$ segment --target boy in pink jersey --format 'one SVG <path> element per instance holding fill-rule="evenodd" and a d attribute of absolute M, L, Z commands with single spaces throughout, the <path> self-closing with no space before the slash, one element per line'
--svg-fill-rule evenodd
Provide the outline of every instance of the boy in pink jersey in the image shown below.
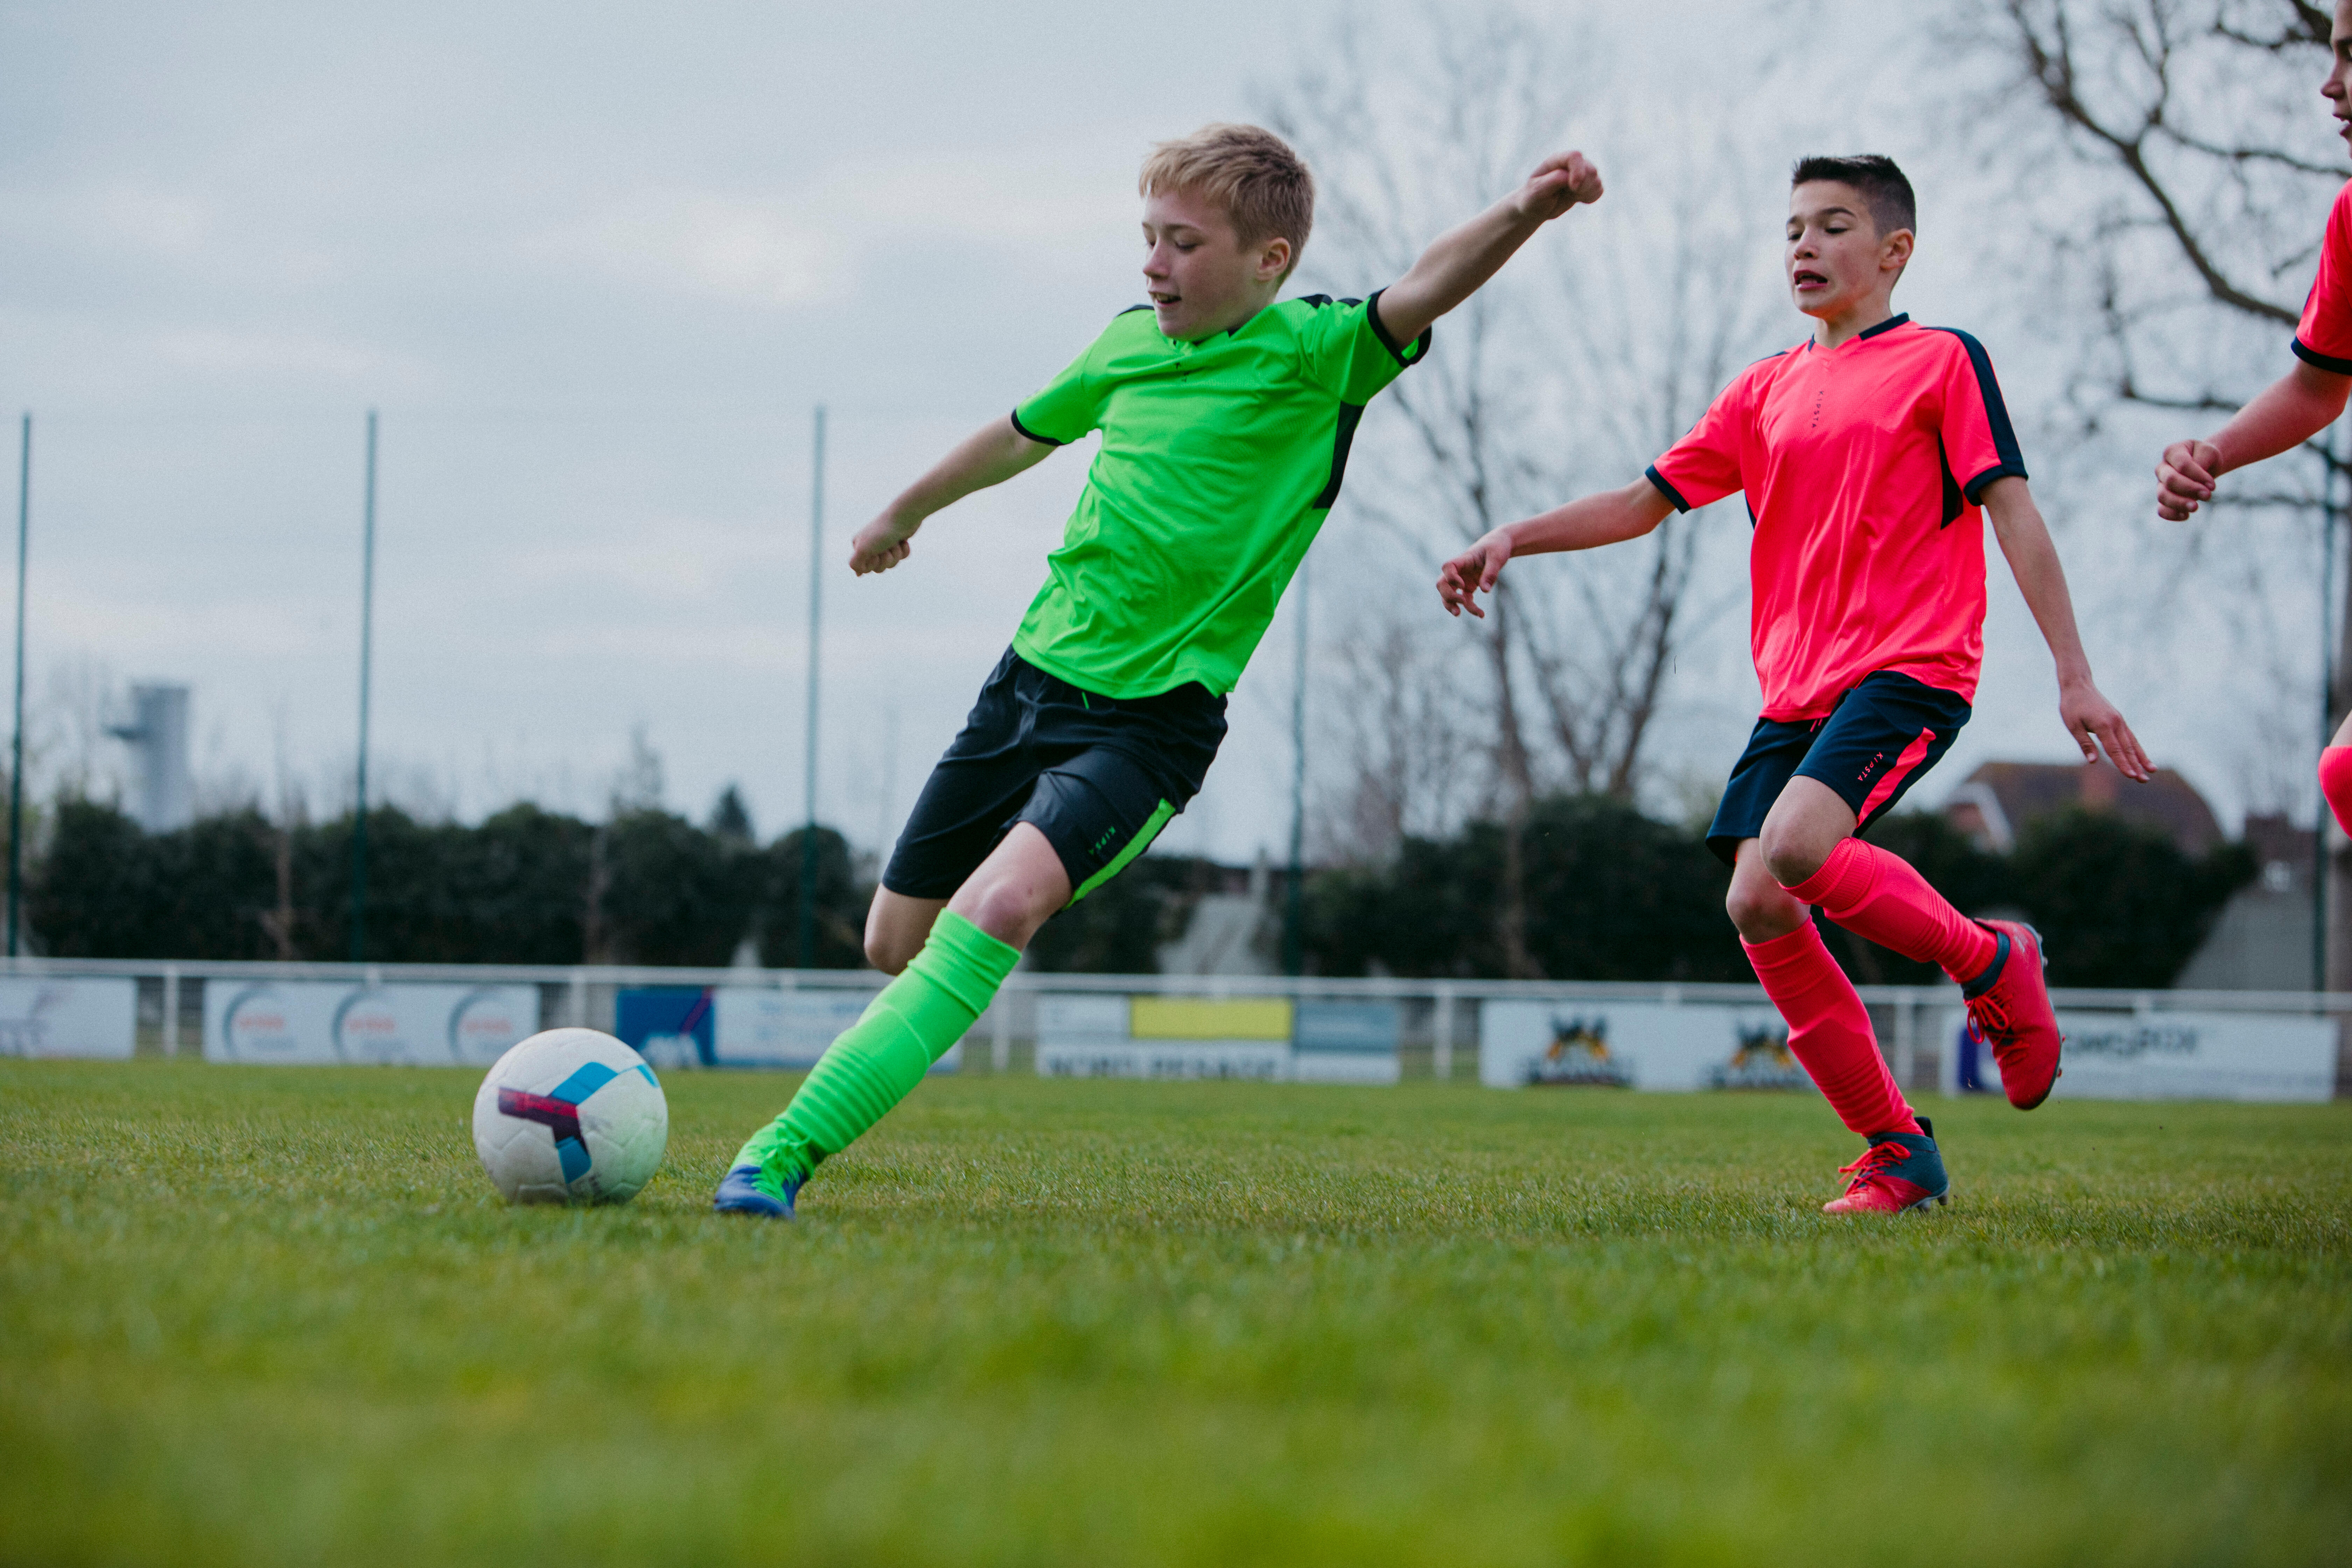
<path fill-rule="evenodd" d="M 2011 1101 L 2030 1110 L 2049 1095 L 2063 1044 L 2043 987 L 2039 937 L 2029 926 L 1965 919 L 1900 858 L 1854 837 L 1890 809 L 1944 752 L 1969 715 L 1980 663 L 1985 598 L 1982 507 L 2056 661 L 2062 719 L 2090 763 L 2105 752 L 2128 777 L 2146 779 L 2149 765 L 2131 731 L 2094 685 L 2056 553 L 2027 487 L 2024 465 L 1986 353 L 1967 333 L 1920 326 L 1891 311 L 1891 293 L 1915 247 L 1916 208 L 1910 184 L 1889 159 L 1806 158 L 1794 168 L 1784 268 L 1797 308 L 1817 322 L 1810 341 L 1752 365 L 1727 386 L 1695 428 L 1634 483 L 1491 531 L 1444 566 L 1436 585 L 1449 613 L 1472 612 L 1514 555 L 1595 547 L 1648 533 L 1667 515 L 1745 490 L 1753 524 L 1751 639 L 1764 710 L 1728 784 L 1707 842 L 1734 869 L 1727 908 L 1762 984 L 1790 1025 L 1790 1047 L 1866 1149 L 1828 1213 L 1895 1212 L 1942 1199 L 1949 1185 L 1930 1127 L 1914 1115 L 1879 1054 L 1865 1007 L 1811 924 L 1809 906 L 1869 940 L 1943 969 L 1963 987 L 1973 1026 L 1992 1047 Z"/>
<path fill-rule="evenodd" d="M 2299 363 L 2245 406 L 2208 440 L 2182 439 L 2166 447 L 2157 469 L 2158 514 L 2170 521 L 2183 521 L 2213 494 L 2218 476 L 2286 451 L 2323 430 L 2342 414 L 2352 388 L 2352 183 L 2337 194 L 2326 220 L 2317 273 L 2291 345 Z M 2321 88 L 2339 122 L 2339 133 L 2352 143 L 2352 0 L 2338 0 L 2331 30 L 2332 67 Z M 2347 717 L 2323 752 L 2318 773 L 2324 793 L 2340 826 L 2352 834 L 2352 717 Z"/>

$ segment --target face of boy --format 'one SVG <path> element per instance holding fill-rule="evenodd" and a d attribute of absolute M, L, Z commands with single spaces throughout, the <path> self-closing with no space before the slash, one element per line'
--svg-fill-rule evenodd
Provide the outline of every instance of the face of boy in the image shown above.
<path fill-rule="evenodd" d="M 2320 89 L 2330 101 L 2339 123 L 2339 134 L 2352 144 L 2352 0 L 2339 0 L 2335 11 L 2330 40 L 2333 56 L 2332 69 Z"/>
<path fill-rule="evenodd" d="M 1889 293 L 1912 251 L 1912 231 L 1902 229 L 1882 237 L 1862 194 L 1843 182 L 1812 181 L 1793 187 L 1783 264 L 1794 303 L 1802 313 L 1831 322 L 1859 309 L 1882 290 Z"/>
<path fill-rule="evenodd" d="M 1231 218 L 1216 204 L 1192 191 L 1154 191 L 1146 200 L 1142 226 L 1147 250 L 1143 272 L 1160 330 L 1171 340 L 1196 341 L 1237 326 L 1268 304 L 1290 262 L 1291 244 L 1278 237 L 1247 247 L 1242 247 Z"/>

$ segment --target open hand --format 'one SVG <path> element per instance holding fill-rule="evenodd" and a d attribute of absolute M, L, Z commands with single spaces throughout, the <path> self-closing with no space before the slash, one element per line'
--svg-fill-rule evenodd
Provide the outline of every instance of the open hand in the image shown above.
<path fill-rule="evenodd" d="M 849 564 L 854 574 L 862 575 L 888 570 L 907 559 L 910 553 L 913 527 L 903 527 L 887 513 L 866 525 L 854 536 Z"/>
<path fill-rule="evenodd" d="M 2096 763 L 2103 745 L 2109 760 L 2128 778 L 2146 783 L 2153 773 L 2147 755 L 2118 710 L 2086 679 L 2061 687 L 2061 717 L 2083 752 L 2086 763 Z"/>
<path fill-rule="evenodd" d="M 2169 445 L 2165 450 L 2156 473 L 2158 483 L 2158 510 L 2160 517 L 2172 521 L 2184 521 L 2198 509 L 2199 502 L 2211 499 L 2216 480 L 2214 469 L 2220 459 L 2219 449 L 2210 442 L 2186 438 Z"/>
<path fill-rule="evenodd" d="M 1511 540 L 1504 530 L 1496 530 L 1482 537 L 1463 552 L 1444 563 L 1435 584 L 1447 613 L 1458 617 L 1465 608 L 1474 617 L 1484 618 L 1485 611 L 1475 603 L 1475 594 L 1492 591 L 1511 554 Z"/>
<path fill-rule="evenodd" d="M 1539 165 L 1518 192 L 1516 205 L 1522 216 L 1538 222 L 1550 221 L 1578 204 L 1597 202 L 1603 194 L 1603 183 L 1596 167 L 1580 151 L 1555 154 Z"/>

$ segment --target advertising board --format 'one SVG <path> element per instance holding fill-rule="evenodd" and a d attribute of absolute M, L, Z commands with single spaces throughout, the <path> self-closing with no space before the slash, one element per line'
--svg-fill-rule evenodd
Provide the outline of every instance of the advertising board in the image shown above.
<path fill-rule="evenodd" d="M 1543 1002 L 1494 1001 L 1480 1009 L 1480 1082 L 1494 1088 L 1564 1087 L 1621 1088 L 1661 1091 L 1695 1091 L 1709 1089 L 1811 1090 L 1811 1082 L 1787 1048 L 1787 1026 L 1772 1007 L 1583 1001 Z"/>
<path fill-rule="evenodd" d="M 2177 1012 L 2113 1013 L 2061 1010 L 2056 1016 L 2066 1040 L 2053 1098 L 2125 1100 L 2205 1099 L 2249 1101 L 2326 1101 L 2334 1096 L 2337 1025 L 2328 1018 Z M 1936 1037 L 1945 1044 L 1938 1068 L 1945 1093 L 2000 1092 L 1998 1066 L 1969 1028 L 1965 1013 L 1956 1008 L 1942 1012 Z"/>
<path fill-rule="evenodd" d="M 657 1068 L 703 1066 L 801 1070 L 813 1067 L 837 1036 L 854 1025 L 876 994 L 868 990 L 787 990 L 771 986 L 719 986 L 715 987 L 645 987 L 622 990 L 615 998 L 616 1033 Z M 961 1064 L 961 1041 L 934 1062 L 931 1072 L 956 1071 Z"/>
<path fill-rule="evenodd" d="M 127 978 L 0 978 L 0 1057 L 68 1058 L 128 1059 L 134 1054 L 137 981 Z"/>
<path fill-rule="evenodd" d="M 207 1061 L 313 1065 L 360 1064 L 489 1067 L 511 1046 L 539 1030 L 539 988 L 530 984 L 478 985 L 397 983 L 373 986 L 333 981 L 213 982 L 205 985 L 203 1050 Z"/>

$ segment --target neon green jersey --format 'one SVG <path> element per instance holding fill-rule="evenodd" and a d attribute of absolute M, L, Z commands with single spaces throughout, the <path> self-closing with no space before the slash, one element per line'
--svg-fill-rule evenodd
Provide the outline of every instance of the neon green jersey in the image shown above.
<path fill-rule="evenodd" d="M 1354 432 L 1367 402 L 1428 351 L 1429 332 L 1407 348 L 1391 342 L 1367 302 L 1315 296 L 1277 301 L 1233 331 L 1192 343 L 1165 337 L 1148 305 L 1124 311 L 1075 363 L 1012 415 L 1016 428 L 1033 439 L 1064 445 L 1099 428 L 1103 441 L 1049 570 L 1013 642 L 1022 658 L 1075 685 L 1118 700 L 1153 696 L 1194 680 L 1218 694 L 1232 690 L 1339 491 Z"/>

